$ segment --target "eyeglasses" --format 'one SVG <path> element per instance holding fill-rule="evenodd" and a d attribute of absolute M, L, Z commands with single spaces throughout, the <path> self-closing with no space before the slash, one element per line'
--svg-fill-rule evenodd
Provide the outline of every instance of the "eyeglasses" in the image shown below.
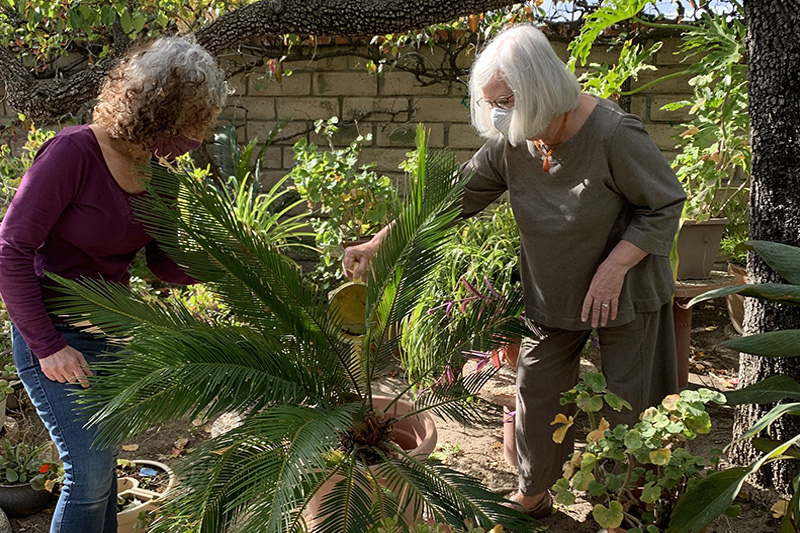
<path fill-rule="evenodd" d="M 482 105 L 484 103 L 488 105 L 489 109 L 498 108 L 504 110 L 510 110 L 513 106 L 514 94 L 509 95 L 501 96 L 493 100 L 487 100 L 483 98 L 479 98 L 476 102 L 478 105 Z"/>

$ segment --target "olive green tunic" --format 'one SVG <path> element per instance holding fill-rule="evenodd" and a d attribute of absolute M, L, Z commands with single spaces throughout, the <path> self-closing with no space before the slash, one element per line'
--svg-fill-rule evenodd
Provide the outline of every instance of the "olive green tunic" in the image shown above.
<path fill-rule="evenodd" d="M 617 326 L 633 321 L 636 313 L 656 311 L 669 301 L 674 291 L 669 255 L 685 198 L 684 190 L 669 165 L 648 135 L 640 119 L 607 100 L 599 100 L 587 121 L 573 137 L 554 147 L 549 174 L 542 171 L 543 157 L 535 148 L 523 145 L 514 147 L 502 138 L 488 141 L 463 168 L 475 172 L 466 189 L 463 202 L 463 216 L 469 216 L 483 209 L 507 190 L 521 236 L 521 271 L 527 318 L 543 326 L 572 330 L 591 329 L 591 325 L 580 321 L 582 304 L 597 268 L 622 238 L 650 253 L 627 273 L 619 299 L 618 316 L 608 327 Z"/>

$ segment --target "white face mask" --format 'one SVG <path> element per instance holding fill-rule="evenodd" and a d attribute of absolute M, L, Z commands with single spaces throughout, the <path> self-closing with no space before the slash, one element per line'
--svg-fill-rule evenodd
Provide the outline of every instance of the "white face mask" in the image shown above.
<path fill-rule="evenodd" d="M 513 109 L 507 110 L 496 107 L 490 110 L 490 116 L 494 127 L 508 140 L 510 125 L 512 117 Z"/>

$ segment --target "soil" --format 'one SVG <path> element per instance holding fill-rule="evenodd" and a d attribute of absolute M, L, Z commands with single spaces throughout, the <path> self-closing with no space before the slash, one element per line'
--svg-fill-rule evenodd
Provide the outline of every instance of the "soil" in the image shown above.
<path fill-rule="evenodd" d="M 440 444 L 440 456 L 454 468 L 478 478 L 491 490 L 499 494 L 510 496 L 517 488 L 517 471 L 506 463 L 503 456 L 503 422 L 499 419 L 496 427 L 464 427 L 456 423 L 437 419 L 438 440 Z M 690 387 L 704 387 L 728 390 L 735 386 L 738 369 L 738 354 L 719 345 L 722 341 L 736 335 L 728 318 L 724 300 L 717 300 L 697 305 L 694 310 L 691 342 L 692 350 Z M 125 459 L 148 458 L 171 465 L 191 447 L 208 438 L 213 430 L 214 423 L 184 420 L 159 429 L 151 429 L 127 443 L 119 457 Z M 764 533 L 780 531 L 780 521 L 772 517 L 770 507 L 779 499 L 771 493 L 747 487 L 737 503 L 741 506 L 741 515 L 736 518 L 721 517 L 706 529 L 707 533 Z M 555 513 L 542 521 L 551 533 L 596 533 L 599 528 L 591 518 L 591 506 L 586 500 L 579 499 L 570 509 L 558 506 Z M 734 409 L 723 406 L 710 407 L 713 426 L 710 434 L 701 436 L 691 443 L 692 453 L 706 457 L 711 448 L 722 448 L 730 441 Z M 53 511 L 52 507 L 30 517 L 10 520 L 16 533 L 47 533 Z M 379 388 L 385 391 L 396 390 L 404 384 L 400 376 L 388 374 L 381 379 Z M 590 371 L 595 357 L 590 353 L 584 366 Z"/>

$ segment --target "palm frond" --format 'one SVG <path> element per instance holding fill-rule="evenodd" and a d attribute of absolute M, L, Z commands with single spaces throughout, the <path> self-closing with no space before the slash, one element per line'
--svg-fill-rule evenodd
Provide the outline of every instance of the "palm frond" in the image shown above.
<path fill-rule="evenodd" d="M 194 519 L 198 532 L 222 532 L 231 529 L 245 533 L 287 533 L 303 529 L 303 519 L 299 514 L 315 491 L 332 474 L 325 461 L 330 449 L 336 446 L 339 434 L 352 423 L 352 417 L 359 405 L 351 404 L 334 409 L 317 409 L 284 405 L 270 408 L 249 417 L 242 425 L 221 436 L 201 444 L 177 470 L 183 481 L 166 507 L 164 515 L 169 516 L 173 512 L 190 514 Z M 168 523 L 161 523 L 161 531 L 173 531 Z"/>
<path fill-rule="evenodd" d="M 345 376 L 341 374 L 336 382 L 336 365 L 330 362 L 321 368 L 326 372 L 326 380 L 319 380 L 320 367 L 312 360 L 301 364 L 308 351 L 301 346 L 289 344 L 276 351 L 264 339 L 241 327 L 216 325 L 212 327 L 173 332 L 168 336 L 139 334 L 114 361 L 97 365 L 96 370 L 102 377 L 94 380 L 91 387 L 85 391 L 86 410 L 100 427 L 100 438 L 107 442 L 115 442 L 120 438 L 132 436 L 148 427 L 182 417 L 212 416 L 231 410 L 256 410 L 273 403 L 296 404 L 334 401 L 348 390 Z"/>
<path fill-rule="evenodd" d="M 315 533 L 330 533 L 363 532 L 369 530 L 373 522 L 372 511 L 372 494 L 375 489 L 366 475 L 358 459 L 358 449 L 354 449 L 334 478 L 342 477 L 336 483 L 330 493 L 323 498 L 319 510 L 319 516 L 320 522 L 315 529 Z"/>
<path fill-rule="evenodd" d="M 449 468 L 435 461 L 417 459 L 404 452 L 400 452 L 396 458 L 387 458 L 379 465 L 375 467 L 376 474 L 383 479 L 387 487 L 395 493 L 403 492 L 414 507 L 423 508 L 439 522 L 445 522 L 457 527 L 463 527 L 468 521 L 475 525 L 488 529 L 499 523 L 505 527 L 514 530 L 537 532 L 545 529 L 536 521 L 517 511 L 503 505 L 506 499 L 485 489 L 477 479 Z"/>

